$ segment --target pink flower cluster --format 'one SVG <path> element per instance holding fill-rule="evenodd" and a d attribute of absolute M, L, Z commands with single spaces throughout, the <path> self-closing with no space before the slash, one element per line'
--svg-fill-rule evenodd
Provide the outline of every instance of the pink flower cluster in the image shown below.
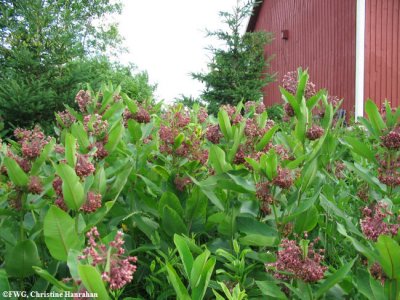
<path fill-rule="evenodd" d="M 41 194 L 43 190 L 42 182 L 38 176 L 31 176 L 29 180 L 28 187 L 28 191 L 33 194 Z"/>
<path fill-rule="evenodd" d="M 77 95 L 76 94 L 75 100 L 81 112 L 87 112 L 87 106 L 92 100 L 91 96 L 89 92 L 89 91 L 80 90 Z"/>
<path fill-rule="evenodd" d="M 298 75 L 297 71 L 292 71 L 283 76 L 282 85 L 284 89 L 285 89 L 292 94 L 295 95 L 297 91 L 298 83 Z M 308 81 L 306 85 L 305 92 L 305 98 L 308 99 L 315 95 L 316 93 L 315 84 L 310 81 Z"/>
<path fill-rule="evenodd" d="M 290 105 L 292 104 L 286 103 L 284 105 L 284 110 L 287 116 L 289 117 L 293 117 L 295 114 L 295 112 L 292 106 Z"/>
<path fill-rule="evenodd" d="M 237 112 L 235 107 L 230 105 L 231 104 L 226 104 L 228 105 L 223 105 L 219 108 L 227 112 L 228 115 L 231 122 L 231 124 L 237 124 L 241 122 L 243 118 L 243 116 L 239 113 L 241 112 Z"/>
<path fill-rule="evenodd" d="M 78 176 L 82 178 L 85 177 L 86 177 L 94 173 L 95 172 L 95 168 L 94 166 L 89 160 L 87 155 L 78 154 L 77 159 L 77 161 L 75 167 L 75 171 Z"/>
<path fill-rule="evenodd" d="M 14 136 L 17 138 L 18 142 L 21 146 L 21 150 L 23 157 L 32 160 L 39 156 L 43 148 L 49 141 L 50 137 L 46 137 L 39 127 L 35 126 L 34 130 L 28 130 L 17 128 L 14 132 Z"/>
<path fill-rule="evenodd" d="M 197 118 L 199 122 L 199 123 L 203 123 L 206 122 L 206 121 L 208 117 L 208 113 L 206 108 L 202 107 L 201 107 L 198 112 L 197 117 Z"/>
<path fill-rule="evenodd" d="M 202 148 L 203 139 L 201 133 L 191 126 L 188 126 L 190 122 L 190 117 L 188 112 L 180 110 L 181 111 L 174 111 L 174 106 L 172 109 L 163 115 L 163 124 L 160 125 L 160 128 L 158 133 L 160 138 L 160 152 L 170 155 L 186 158 L 192 161 L 198 161 L 202 164 L 206 163 L 208 159 L 208 150 Z M 176 137 L 181 133 L 185 134 L 182 142 L 177 148 L 174 146 Z"/>
<path fill-rule="evenodd" d="M 54 190 L 57 196 L 57 198 L 54 203 L 57 206 L 61 209 L 65 211 L 68 211 L 68 208 L 65 202 L 63 197 L 62 186 L 63 182 L 61 178 L 57 176 L 56 176 L 53 181 L 52 184 Z"/>
<path fill-rule="evenodd" d="M 280 245 L 282 249 L 278 251 L 277 257 L 277 261 L 274 263 L 265 264 L 268 272 L 272 268 L 276 270 L 274 276 L 278 279 L 285 280 L 289 280 L 292 278 L 300 279 L 306 282 L 315 282 L 322 279 L 324 277 L 324 273 L 327 268 L 321 265 L 324 257 L 322 254 L 324 252 L 323 248 L 318 251 L 313 249 L 316 241 L 310 243 L 308 249 L 307 253 L 303 253 L 301 247 L 293 240 L 283 239 Z"/>
<path fill-rule="evenodd" d="M 98 139 L 101 140 L 106 138 L 107 136 L 109 125 L 107 121 L 106 120 L 102 120 L 102 116 L 98 114 L 91 114 L 93 115 L 88 115 L 84 116 L 83 123 L 86 132 L 94 136 Z"/>
<path fill-rule="evenodd" d="M 58 112 L 57 114 L 60 119 L 62 123 L 61 125 L 64 127 L 69 128 L 76 120 L 76 118 L 67 110 L 63 110 L 65 111 Z"/>
<path fill-rule="evenodd" d="M 256 196 L 260 201 L 260 208 L 261 212 L 265 215 L 270 215 L 271 211 L 270 205 L 274 202 L 274 199 L 270 192 L 269 186 L 269 182 L 261 182 L 256 184 Z"/>
<path fill-rule="evenodd" d="M 398 128 L 397 130 L 393 130 L 391 131 L 387 134 L 381 137 L 382 142 L 382 146 L 390 150 L 400 150 L 400 133 Z"/>
<path fill-rule="evenodd" d="M 206 130 L 206 134 L 205 135 L 207 140 L 214 144 L 218 144 L 223 136 L 218 124 L 212 124 L 214 125 L 209 124 Z"/>
<path fill-rule="evenodd" d="M 366 206 L 362 211 L 363 217 L 360 221 L 362 231 L 366 238 L 373 241 L 376 241 L 380 235 L 390 235 L 394 236 L 397 235 L 400 226 L 399 221 L 400 221 L 399 217 L 396 219 L 394 224 L 389 223 L 389 219 L 393 219 L 394 217 L 392 212 L 388 208 L 387 203 L 381 201 L 377 203 L 371 208 Z"/>
<path fill-rule="evenodd" d="M 138 109 L 136 113 L 133 114 L 127 109 L 124 111 L 123 116 L 125 126 L 127 126 L 127 124 L 128 120 L 132 119 L 138 122 L 139 123 L 149 123 L 151 119 L 149 112 L 144 108 L 140 105 L 138 105 Z"/>
<path fill-rule="evenodd" d="M 265 111 L 266 107 L 264 103 L 262 102 L 247 101 L 245 104 L 245 113 L 249 113 L 250 111 L 254 109 L 254 112 L 257 114 L 261 114 Z"/>
<path fill-rule="evenodd" d="M 96 227 L 93 227 L 86 235 L 88 239 L 87 246 L 83 251 L 83 255 L 78 258 L 82 261 L 88 261 L 91 265 L 96 266 L 102 271 L 102 279 L 109 284 L 110 290 L 115 290 L 120 289 L 132 281 L 133 275 L 136 271 L 137 267 L 136 268 L 137 257 L 132 256 L 124 257 L 125 250 L 123 247 L 124 243 L 122 231 L 118 231 L 113 241 L 110 242 L 108 246 L 100 242 L 100 235 Z M 109 265 L 109 271 L 105 268 Z"/>
<path fill-rule="evenodd" d="M 87 198 L 81 209 L 82 210 L 87 213 L 91 213 L 94 212 L 102 206 L 102 196 L 101 194 L 91 191 L 87 193 Z"/>
<path fill-rule="evenodd" d="M 192 183 L 191 179 L 188 177 L 182 177 L 176 176 L 174 180 L 174 182 L 175 186 L 178 191 L 182 192 L 184 191 L 186 186 Z"/>
<path fill-rule="evenodd" d="M 101 194 L 90 191 L 90 192 L 87 193 L 86 201 L 85 202 L 80 209 L 81 210 L 86 213 L 92 213 L 96 211 L 102 206 L 102 198 Z M 58 176 L 53 182 L 53 187 L 56 191 L 57 196 L 58 196 L 54 203 L 57 206 L 61 209 L 68 212 L 68 208 L 64 200 L 61 187 L 60 184 L 60 180 L 62 186 L 62 181 Z"/>
<path fill-rule="evenodd" d="M 278 186 L 282 189 L 289 189 L 293 184 L 294 179 L 291 173 L 288 169 L 284 169 L 280 167 L 278 167 L 277 170 L 277 176 L 273 179 L 272 184 Z"/>
<path fill-rule="evenodd" d="M 14 159 L 25 173 L 28 173 L 31 169 L 32 165 L 32 161 L 36 159 L 41 153 L 45 145 L 49 142 L 50 138 L 45 136 L 40 127 L 36 126 L 33 130 L 27 130 L 18 128 L 14 131 L 14 135 L 21 147 L 21 156 L 14 154 L 9 148 L 7 154 L 10 158 Z"/>
<path fill-rule="evenodd" d="M 400 167 L 400 157 L 396 157 L 392 155 L 387 151 L 383 152 L 385 153 L 376 155 L 379 164 L 378 171 L 378 179 L 384 184 L 388 186 L 393 188 L 400 185 L 400 174 L 398 170 Z"/>
<path fill-rule="evenodd" d="M 306 133 L 306 137 L 310 140 L 316 140 L 323 136 L 324 132 L 324 130 L 323 128 L 319 126 L 314 124 L 311 128 L 308 129 Z"/>

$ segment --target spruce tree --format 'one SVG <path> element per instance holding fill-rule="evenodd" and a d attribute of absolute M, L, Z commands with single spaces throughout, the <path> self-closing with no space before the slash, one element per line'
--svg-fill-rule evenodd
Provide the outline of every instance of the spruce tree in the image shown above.
<path fill-rule="evenodd" d="M 208 31 L 207 36 L 215 37 L 222 43 L 222 47 L 210 47 L 208 48 L 212 55 L 212 59 L 208 64 L 208 72 L 202 73 L 192 73 L 192 77 L 200 81 L 205 84 L 205 88 L 202 92 L 201 96 L 203 100 L 207 102 L 209 112 L 216 113 L 220 105 L 225 104 L 235 105 L 241 101 L 256 101 L 262 98 L 262 88 L 274 79 L 268 72 L 269 60 L 264 57 L 264 46 L 272 40 L 272 34 L 263 31 L 257 32 L 247 32 L 241 34 L 244 23 L 252 13 L 254 5 L 260 4 L 253 1 L 238 1 L 232 12 L 220 12 L 219 14 L 222 19 L 223 23 L 227 25 L 227 30 L 221 29 L 214 31 Z"/>

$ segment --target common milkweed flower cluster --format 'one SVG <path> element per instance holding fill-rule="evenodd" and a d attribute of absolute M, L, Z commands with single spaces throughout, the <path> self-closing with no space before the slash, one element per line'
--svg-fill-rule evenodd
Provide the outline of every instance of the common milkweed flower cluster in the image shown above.
<path fill-rule="evenodd" d="M 14 159 L 25 173 L 28 173 L 31 169 L 33 161 L 38 158 L 41 153 L 43 149 L 48 143 L 50 141 L 50 137 L 45 136 L 39 126 L 35 126 L 33 130 L 28 130 L 19 128 L 15 129 L 14 134 L 20 147 L 21 156 L 14 154 L 10 149 L 8 152 L 8 156 Z"/>
<path fill-rule="evenodd" d="M 275 278 L 283 280 L 296 279 L 300 279 L 306 282 L 315 282 L 320 280 L 324 277 L 324 273 L 328 267 L 322 265 L 324 249 L 315 250 L 314 246 L 317 241 L 312 242 L 308 245 L 308 249 L 305 254 L 304 251 L 295 240 L 286 239 L 281 240 L 280 249 L 277 254 L 277 261 L 273 263 L 267 263 L 266 268 L 268 272 L 273 271 Z"/>
<path fill-rule="evenodd" d="M 363 218 L 360 221 L 361 228 L 363 233 L 368 240 L 376 241 L 380 235 L 387 235 L 396 236 L 400 227 L 400 215 L 396 219 L 392 212 L 388 208 L 388 204 L 382 201 L 378 202 L 372 208 L 368 207 L 364 207 L 362 211 Z"/>
<path fill-rule="evenodd" d="M 160 140 L 160 152 L 177 157 L 186 158 L 191 161 L 198 161 L 202 164 L 206 163 L 208 159 L 208 150 L 202 147 L 203 141 L 201 129 L 195 126 L 190 126 L 191 118 L 189 112 L 178 107 L 173 107 L 162 116 L 163 121 L 158 132 Z M 178 146 L 175 145 L 175 139 L 182 133 L 182 140 Z M 203 117 L 205 116 L 203 112 Z"/>
<path fill-rule="evenodd" d="M 107 282 L 111 290 L 116 290 L 122 288 L 133 280 L 133 276 L 137 269 L 136 263 L 138 258 L 134 256 L 124 256 L 125 253 L 123 235 L 122 231 L 118 231 L 113 241 L 111 241 L 107 246 L 100 241 L 100 235 L 96 227 L 92 227 L 86 234 L 87 240 L 87 247 L 83 250 L 83 254 L 77 258 L 83 262 L 87 262 L 96 267 L 100 270 L 103 281 Z"/>

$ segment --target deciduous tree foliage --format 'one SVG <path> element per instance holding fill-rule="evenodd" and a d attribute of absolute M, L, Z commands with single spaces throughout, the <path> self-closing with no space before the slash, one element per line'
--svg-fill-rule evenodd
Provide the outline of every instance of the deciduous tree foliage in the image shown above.
<path fill-rule="evenodd" d="M 99 79 L 116 80 L 113 82 L 121 82 L 130 81 L 124 85 L 133 85 L 133 81 L 139 81 L 137 86 L 146 86 L 146 95 L 151 94 L 152 88 L 147 83 L 147 75 L 143 74 L 136 79 L 133 75 L 132 68 L 109 62 L 107 58 L 121 51 L 121 38 L 118 32 L 117 25 L 111 22 L 113 15 L 120 13 L 122 4 L 118 1 L 102 0 L 56 0 L 52 1 L 40 0 L 2 0 L 0 4 L 0 67 L 2 71 L 0 75 L 0 112 L 8 128 L 15 126 L 30 126 L 39 121 L 43 126 L 54 118 L 54 111 L 63 110 L 64 103 L 73 105 L 73 97 L 81 86 L 86 83 L 99 87 Z M 136 89 L 131 86 L 132 91 Z"/>
<path fill-rule="evenodd" d="M 272 34 L 264 32 L 248 32 L 241 34 L 242 26 L 252 12 L 253 6 L 258 4 L 253 1 L 239 2 L 237 6 L 230 12 L 219 12 L 223 23 L 227 25 L 227 30 L 208 31 L 208 36 L 215 37 L 224 44 L 220 48 L 210 47 L 209 49 L 212 55 L 212 59 L 208 66 L 208 72 L 202 73 L 193 73 L 192 76 L 205 84 L 205 88 L 202 93 L 202 98 L 209 104 L 208 108 L 210 112 L 216 113 L 220 104 L 236 104 L 241 101 L 258 100 L 262 97 L 262 87 L 273 80 L 273 76 L 267 73 L 269 59 L 265 60 L 264 53 L 264 46 L 271 41 Z"/>

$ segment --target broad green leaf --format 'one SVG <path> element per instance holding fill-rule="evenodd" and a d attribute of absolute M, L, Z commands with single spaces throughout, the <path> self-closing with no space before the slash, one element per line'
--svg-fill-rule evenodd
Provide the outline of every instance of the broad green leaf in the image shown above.
<path fill-rule="evenodd" d="M 51 206 L 46 215 L 44 219 L 43 228 L 44 232 L 44 236 L 46 245 L 49 250 L 51 255 L 56 259 L 62 261 L 67 261 L 69 249 L 80 249 L 81 242 L 75 230 L 75 221 L 65 212 L 59 208 L 55 206 Z"/>
<path fill-rule="evenodd" d="M 247 217 L 239 216 L 237 219 L 238 230 L 242 233 L 243 233 L 247 235 L 262 235 L 268 237 L 276 237 L 278 236 L 276 231 L 273 227 L 268 224 L 261 222 L 257 219 L 252 217 Z"/>
<path fill-rule="evenodd" d="M 370 274 L 366 271 L 360 271 L 356 274 L 355 279 L 356 285 L 358 292 L 364 295 L 369 300 L 376 300 L 380 299 L 384 300 L 386 298 L 380 298 L 376 299 L 374 296 L 374 292 L 371 288 L 370 281 Z M 383 288 L 381 285 L 381 289 L 383 290 Z"/>
<path fill-rule="evenodd" d="M 174 236 L 174 242 L 178 251 L 184 267 L 188 279 L 191 273 L 194 260 L 189 248 L 187 244 L 185 239 L 180 236 L 176 234 Z"/>
<path fill-rule="evenodd" d="M 129 110 L 132 114 L 136 113 L 138 108 L 135 102 L 131 99 L 130 99 L 128 95 L 124 93 L 121 93 L 121 96 L 124 102 L 128 108 Z"/>
<path fill-rule="evenodd" d="M 163 228 L 166 232 L 168 235 L 173 236 L 175 233 L 180 234 L 187 234 L 187 228 L 180 215 L 173 209 L 167 205 L 165 205 L 163 210 L 162 219 L 162 224 Z"/>
<path fill-rule="evenodd" d="M 97 293 L 98 298 L 106 300 L 110 298 L 102 280 L 101 276 L 98 270 L 94 267 L 90 265 L 79 265 L 78 268 L 78 272 L 83 284 L 87 290 L 89 292 L 93 293 Z"/>
<path fill-rule="evenodd" d="M 28 177 L 15 160 L 9 157 L 4 157 L 4 161 L 3 162 L 7 170 L 8 175 L 13 183 L 17 186 L 25 186 L 27 185 L 29 180 Z"/>
<path fill-rule="evenodd" d="M 183 284 L 181 280 L 174 269 L 170 263 L 166 263 L 166 270 L 167 268 L 168 277 L 177 295 L 177 299 L 182 300 L 191 300 L 191 298 L 186 288 Z"/>
<path fill-rule="evenodd" d="M 97 166 L 96 172 L 94 177 L 94 181 L 92 187 L 93 189 L 103 195 L 106 193 L 107 185 L 106 180 L 107 180 L 104 168 L 103 166 Z"/>
<path fill-rule="evenodd" d="M 68 165 L 72 167 L 75 167 L 77 158 L 76 155 L 76 140 L 74 136 L 68 133 L 67 133 L 65 137 L 65 155 Z"/>
<path fill-rule="evenodd" d="M 195 186 L 192 190 L 190 195 L 186 202 L 185 212 L 185 216 L 188 220 L 192 220 L 196 218 L 200 218 L 205 219 L 206 217 L 206 213 L 207 209 L 208 201 L 204 193 L 201 193 L 199 186 Z"/>
<path fill-rule="evenodd" d="M 299 234 L 300 234 L 306 231 L 307 232 L 311 231 L 317 225 L 318 221 L 318 211 L 316 207 L 312 205 L 312 207 L 298 216 L 295 221 L 294 231 Z"/>
<path fill-rule="evenodd" d="M 197 286 L 196 287 L 192 287 L 192 295 L 191 295 L 193 300 L 201 300 L 203 299 L 209 284 L 211 276 L 213 272 L 216 261 L 216 259 L 214 258 L 210 258 L 206 263 L 202 273 L 201 276 L 200 280 Z"/>
<path fill-rule="evenodd" d="M 273 180 L 277 175 L 278 161 L 278 157 L 275 151 L 276 150 L 271 149 L 267 155 L 266 158 L 265 163 L 265 171 L 267 176 L 269 180 Z"/>
<path fill-rule="evenodd" d="M 195 259 L 193 263 L 192 268 L 190 275 L 190 284 L 192 288 L 193 289 L 197 287 L 199 285 L 201 277 L 206 267 L 206 263 L 210 255 L 210 253 L 207 249 Z"/>
<path fill-rule="evenodd" d="M 144 183 L 145 183 L 148 188 L 148 192 L 152 195 L 154 196 L 161 195 L 163 192 L 159 186 L 157 185 L 151 180 L 146 177 L 141 175 L 142 174 L 136 174 L 138 178 L 142 179 Z"/>
<path fill-rule="evenodd" d="M 379 254 L 378 259 L 386 275 L 391 279 L 400 279 L 400 247 L 398 243 L 393 239 L 390 236 L 380 235 L 377 242 L 374 247 L 378 250 Z"/>
<path fill-rule="evenodd" d="M 326 90 L 319 90 L 317 93 L 306 101 L 307 108 L 311 111 L 317 105 L 319 101 L 325 94 L 325 97 L 327 93 Z"/>
<path fill-rule="evenodd" d="M 226 161 L 225 156 L 225 152 L 220 148 L 216 145 L 212 145 L 210 148 L 209 153 L 209 161 L 211 165 L 215 170 L 217 175 L 228 171 L 232 169 L 232 166 L 228 163 Z"/>
<path fill-rule="evenodd" d="M 78 270 L 78 266 L 80 263 L 79 259 L 78 257 L 82 254 L 81 251 L 79 251 L 75 249 L 70 249 L 68 254 L 67 261 L 67 265 L 72 278 L 76 281 L 80 279 L 79 276 Z"/>
<path fill-rule="evenodd" d="M 119 102 L 120 103 L 113 103 L 104 113 L 102 117 L 103 121 L 104 120 L 112 121 L 114 119 L 119 117 L 125 108 L 125 106 L 123 103 Z"/>
<path fill-rule="evenodd" d="M 315 178 L 318 170 L 318 163 L 317 159 L 315 159 L 305 165 L 302 171 L 301 182 L 301 189 L 302 191 L 306 191 L 309 186 L 311 185 Z"/>
<path fill-rule="evenodd" d="M 60 165 L 55 165 L 56 173 L 59 175 L 63 182 L 62 186 L 62 190 L 65 202 L 70 209 L 75 210 L 79 210 L 79 209 L 85 201 L 84 196 L 84 188 L 80 181 L 79 177 L 76 175 L 75 171 L 71 166 L 64 164 L 58 164 Z"/>
<path fill-rule="evenodd" d="M 134 143 L 137 143 L 142 137 L 142 133 L 141 126 L 139 123 L 132 119 L 129 119 L 128 122 L 128 130 L 131 136 Z"/>
<path fill-rule="evenodd" d="M 317 190 L 319 191 L 316 191 L 314 196 L 313 197 L 309 197 L 301 200 L 300 205 L 297 204 L 297 202 L 292 203 L 288 208 L 289 213 L 283 219 L 283 223 L 287 223 L 291 221 L 297 217 L 297 216 L 311 208 L 319 197 L 320 195 L 321 189 Z"/>
<path fill-rule="evenodd" d="M 37 274 L 44 279 L 61 290 L 66 291 L 74 291 L 75 289 L 76 288 L 67 285 L 61 281 L 58 280 L 52 275 L 47 271 L 39 267 L 34 266 L 33 269 L 36 273 Z"/>
<path fill-rule="evenodd" d="M 167 205 L 174 210 L 181 216 L 183 216 L 184 212 L 184 211 L 181 204 L 179 199 L 174 193 L 170 192 L 164 192 L 159 201 L 158 208 L 160 215 L 162 215 L 165 206 L 167 206 Z"/>
<path fill-rule="evenodd" d="M 116 148 L 120 142 L 122 138 L 124 131 L 124 126 L 123 126 L 121 121 L 117 121 L 112 127 L 110 130 L 109 134 L 109 138 L 107 144 L 105 145 L 105 149 L 110 153 L 112 153 Z"/>
<path fill-rule="evenodd" d="M 371 171 L 365 168 L 357 163 L 352 163 L 345 161 L 343 161 L 346 166 L 346 168 L 355 173 L 362 179 L 366 182 L 371 186 L 384 193 L 387 191 L 386 185 L 382 184 L 375 176 L 374 177 Z"/>
<path fill-rule="evenodd" d="M 284 88 L 280 87 L 280 91 L 283 99 L 292 106 L 296 116 L 300 115 L 300 108 L 299 104 L 296 99 L 295 96 L 290 93 L 286 90 Z"/>
<path fill-rule="evenodd" d="M 83 124 L 80 122 L 75 122 L 71 127 L 71 131 L 72 135 L 76 138 L 80 147 L 80 150 L 84 153 L 86 152 L 90 145 L 89 138 L 88 138 L 86 130 L 84 128 Z"/>
<path fill-rule="evenodd" d="M 264 296 L 273 297 L 279 299 L 287 299 L 286 295 L 281 291 L 281 288 L 276 285 L 277 284 L 271 281 L 256 281 L 256 283 L 260 290 Z"/>
<path fill-rule="evenodd" d="M 365 110 L 372 125 L 377 134 L 380 134 L 383 130 L 387 128 L 387 127 L 381 116 L 378 108 L 375 103 L 370 99 L 368 99 L 365 103 Z"/>
<path fill-rule="evenodd" d="M 187 174 L 194 184 L 198 186 L 203 194 L 207 196 L 207 197 L 216 207 L 222 211 L 225 209 L 223 203 L 214 192 L 214 187 L 205 186 L 202 182 L 198 182 L 195 178 Z"/>
<path fill-rule="evenodd" d="M 229 140 L 232 139 L 233 135 L 232 129 L 229 117 L 226 111 L 222 109 L 218 112 L 218 116 L 219 126 L 225 138 L 225 139 Z"/>
<path fill-rule="evenodd" d="M 374 152 L 369 148 L 369 146 L 363 143 L 357 139 L 350 136 L 345 136 L 343 139 L 342 143 L 346 144 L 353 152 L 369 160 L 369 162 L 373 162 L 376 163 L 376 160 Z"/>
<path fill-rule="evenodd" d="M 314 294 L 316 298 L 320 297 L 325 294 L 328 290 L 338 283 L 342 281 L 350 271 L 354 263 L 357 259 L 356 257 L 355 259 L 348 263 L 344 264 L 341 268 L 331 275 L 320 284 L 317 290 Z"/>
<path fill-rule="evenodd" d="M 7 253 L 5 259 L 5 268 L 9 276 L 17 277 L 22 278 L 27 277 L 35 273 L 32 267 L 37 266 L 41 266 L 41 262 L 39 256 L 37 247 L 35 243 L 31 240 L 24 240 L 19 242 L 18 242 L 16 246 Z"/>
<path fill-rule="evenodd" d="M 353 245 L 355 249 L 366 257 L 371 261 L 376 261 L 377 259 L 377 255 L 369 248 L 354 238 L 348 235 L 343 225 L 339 223 L 337 223 L 337 228 L 339 233 L 346 237 Z"/>
<path fill-rule="evenodd" d="M 244 132 L 245 124 L 246 123 L 242 122 L 237 125 L 233 127 L 234 133 L 233 141 L 234 141 L 232 146 L 228 152 L 227 158 L 229 163 L 231 163 L 233 160 L 236 154 L 241 142 L 244 135 L 243 132 Z"/>
<path fill-rule="evenodd" d="M 169 169 L 168 171 L 165 167 L 158 165 L 157 165 L 152 168 L 153 172 L 154 171 L 165 179 L 168 180 L 170 176 L 170 174 Z"/>
<path fill-rule="evenodd" d="M 175 137 L 174 142 L 173 149 L 175 149 L 175 150 L 179 148 L 182 144 L 185 138 L 185 135 L 183 133 L 179 133 L 178 136 Z"/>
<path fill-rule="evenodd" d="M 279 125 L 275 125 L 269 130 L 268 130 L 257 144 L 255 148 L 258 151 L 260 151 L 265 148 L 265 147 L 270 141 L 275 133 L 279 128 Z"/>
<path fill-rule="evenodd" d="M 309 78 L 307 71 L 304 71 L 298 70 L 298 81 L 296 95 L 297 102 L 299 103 L 301 102 L 305 95 L 304 95 L 306 88 L 307 83 Z"/>
<path fill-rule="evenodd" d="M 259 163 L 255 160 L 249 157 L 245 157 L 245 161 L 251 166 L 256 173 L 259 172 L 261 167 L 260 167 Z"/>
<path fill-rule="evenodd" d="M 5 269 L 0 269 L 0 291 L 7 291 L 11 290 L 10 285 L 8 279 L 7 273 L 6 273 Z M 14 297 L 9 297 L 8 299 L 12 300 L 16 300 L 16 298 Z"/>
<path fill-rule="evenodd" d="M 249 234 L 245 236 L 240 238 L 239 237 L 239 242 L 244 245 L 267 247 L 275 246 L 277 241 L 277 237 L 276 236 L 272 236 L 257 234 Z"/>

